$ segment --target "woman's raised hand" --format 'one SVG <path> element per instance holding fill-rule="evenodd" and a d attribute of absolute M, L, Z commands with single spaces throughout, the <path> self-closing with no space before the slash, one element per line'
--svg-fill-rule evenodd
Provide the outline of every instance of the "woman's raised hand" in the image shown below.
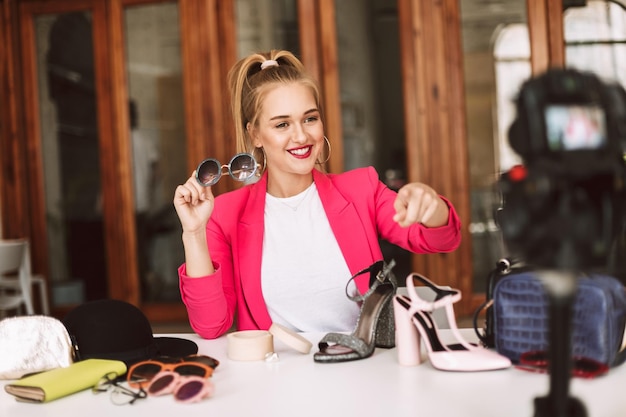
<path fill-rule="evenodd" d="M 404 185 L 398 192 L 394 205 L 396 212 L 394 219 L 400 226 L 407 227 L 415 223 L 420 223 L 428 227 L 439 227 L 447 224 L 449 213 L 449 209 L 446 203 L 441 199 L 436 191 L 425 184 L 416 182 Z"/>
<path fill-rule="evenodd" d="M 191 176 L 184 184 L 177 186 L 174 196 L 173 202 L 184 232 L 189 234 L 200 232 L 204 233 L 206 226 L 214 207 L 214 196 L 210 187 L 204 187 L 199 184 L 196 179 L 195 170 Z"/>

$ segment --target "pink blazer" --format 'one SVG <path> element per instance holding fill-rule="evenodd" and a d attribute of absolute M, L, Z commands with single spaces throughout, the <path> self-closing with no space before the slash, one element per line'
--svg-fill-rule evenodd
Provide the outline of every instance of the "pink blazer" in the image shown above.
<path fill-rule="evenodd" d="M 228 331 L 237 316 L 237 330 L 268 329 L 272 322 L 265 304 L 261 288 L 261 268 L 264 225 L 264 210 L 267 185 L 267 173 L 256 183 L 216 197 L 214 210 L 207 226 L 207 238 L 209 250 L 215 267 L 214 275 L 192 279 L 186 275 L 185 263 L 178 270 L 182 301 L 186 306 L 191 326 L 202 338 L 216 338 Z M 437 228 L 427 228 L 418 224 L 403 229 L 393 221 L 395 193 L 381 182 L 373 167 L 354 169 L 341 174 L 324 174 L 314 169 L 313 176 L 323 206 L 342 253 L 352 274 L 353 274 L 384 258 L 378 241 L 379 237 L 414 253 L 431 253 L 450 252 L 457 248 L 461 241 L 460 222 L 452 205 L 446 200 L 450 208 L 448 225 Z M 356 283 L 361 292 L 366 292 L 368 285 L 368 277 L 365 273 Z"/>

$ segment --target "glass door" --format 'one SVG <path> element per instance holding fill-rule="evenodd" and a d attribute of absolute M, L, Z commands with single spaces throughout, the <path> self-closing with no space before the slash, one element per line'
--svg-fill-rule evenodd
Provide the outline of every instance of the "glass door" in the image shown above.
<path fill-rule="evenodd" d="M 103 193 L 101 173 L 101 133 L 99 125 L 105 121 L 98 112 L 98 97 L 100 91 L 96 81 L 99 69 L 95 57 L 97 44 L 94 40 L 94 19 L 103 11 L 101 2 L 83 2 L 72 9 L 55 11 L 41 4 L 23 3 L 23 20 L 32 19 L 33 25 L 23 27 L 29 40 L 32 35 L 33 60 L 27 60 L 25 67 L 35 74 L 36 82 L 24 86 L 28 92 L 26 101 L 37 116 L 29 127 L 31 140 L 35 142 L 36 157 L 29 160 L 32 171 L 39 173 L 43 195 L 38 197 L 44 213 L 45 229 L 35 231 L 36 235 L 44 237 L 48 253 L 48 278 L 51 289 L 53 306 L 77 304 L 86 300 L 104 298 L 108 295 L 103 206 Z"/>
<path fill-rule="evenodd" d="M 177 268 L 183 261 L 183 250 L 180 238 L 180 227 L 172 202 L 173 190 L 187 178 L 185 121 L 184 117 L 183 72 L 179 23 L 179 8 L 177 2 L 162 2 L 155 4 L 127 4 L 123 9 L 126 80 L 128 85 L 129 148 L 131 157 L 137 250 L 137 260 L 142 302 L 180 302 Z"/>
<path fill-rule="evenodd" d="M 514 112 L 513 100 L 519 87 L 518 81 L 530 76 L 530 49 L 527 36 L 519 39 L 507 48 L 500 47 L 502 40 L 510 38 L 508 28 L 513 28 L 517 31 L 527 31 L 526 2 L 511 0 L 469 0 L 459 2 L 461 14 L 467 125 L 471 214 L 468 226 L 472 241 L 473 275 L 473 290 L 480 300 L 484 297 L 487 277 L 499 258 L 505 255 L 499 230 L 495 221 L 495 212 L 501 201 L 495 190 L 495 185 L 500 173 L 508 168 L 504 165 L 503 157 L 515 158 L 509 150 L 507 134 L 509 125 Z M 503 80 L 500 74 L 507 74 Z"/>
<path fill-rule="evenodd" d="M 20 12 L 25 73 L 33 75 L 24 82 L 27 128 L 30 153 L 28 165 L 33 204 L 33 235 L 41 238 L 34 242 L 47 256 L 45 271 L 49 284 L 53 309 L 62 310 L 83 302 L 104 298 L 119 298 L 134 303 L 180 304 L 177 269 L 183 259 L 179 225 L 171 200 L 174 188 L 189 176 L 188 160 L 184 97 L 179 2 L 132 0 L 86 0 L 74 2 L 21 2 Z M 121 48 L 113 49 L 117 39 L 122 39 Z"/>
<path fill-rule="evenodd" d="M 374 166 L 382 180 L 392 189 L 397 190 L 408 182 L 407 154 L 405 142 L 404 115 L 398 15 L 397 0 L 380 0 L 365 2 L 349 0 L 335 2 L 336 7 L 342 124 L 343 131 L 344 165 L 346 170 L 369 165 Z M 396 260 L 395 274 L 399 277 L 406 277 L 412 270 L 412 258 L 409 252 L 382 239 L 380 243 L 384 258 Z"/>

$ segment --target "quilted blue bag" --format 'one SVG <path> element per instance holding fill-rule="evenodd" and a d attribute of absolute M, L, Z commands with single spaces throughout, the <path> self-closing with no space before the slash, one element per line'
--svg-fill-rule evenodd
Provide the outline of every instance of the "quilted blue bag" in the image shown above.
<path fill-rule="evenodd" d="M 602 275 L 590 275 L 579 278 L 577 291 L 572 308 L 571 348 L 573 356 L 583 356 L 613 366 L 623 363 L 626 358 L 626 352 L 622 349 L 626 317 L 626 292 L 621 282 L 614 277 Z M 548 307 L 549 303 L 543 284 L 532 271 L 505 274 L 494 284 L 492 297 L 493 343 L 497 351 L 517 364 L 521 354 L 528 351 L 548 349 L 549 331 Z"/>

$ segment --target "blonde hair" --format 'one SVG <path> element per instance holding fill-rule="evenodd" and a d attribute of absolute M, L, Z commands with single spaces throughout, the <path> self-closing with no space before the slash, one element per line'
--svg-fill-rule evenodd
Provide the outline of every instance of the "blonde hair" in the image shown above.
<path fill-rule="evenodd" d="M 320 99 L 320 90 L 316 80 L 307 73 L 301 61 L 289 51 L 281 50 L 272 50 L 268 52 L 254 53 L 242 59 L 233 66 L 228 75 L 228 82 L 231 99 L 231 108 L 235 126 L 237 152 L 247 152 L 254 153 L 255 148 L 246 128 L 249 122 L 252 126 L 257 126 L 265 96 L 270 89 L 278 84 L 300 83 L 310 89 L 314 97 L 317 107 L 322 115 Z"/>

